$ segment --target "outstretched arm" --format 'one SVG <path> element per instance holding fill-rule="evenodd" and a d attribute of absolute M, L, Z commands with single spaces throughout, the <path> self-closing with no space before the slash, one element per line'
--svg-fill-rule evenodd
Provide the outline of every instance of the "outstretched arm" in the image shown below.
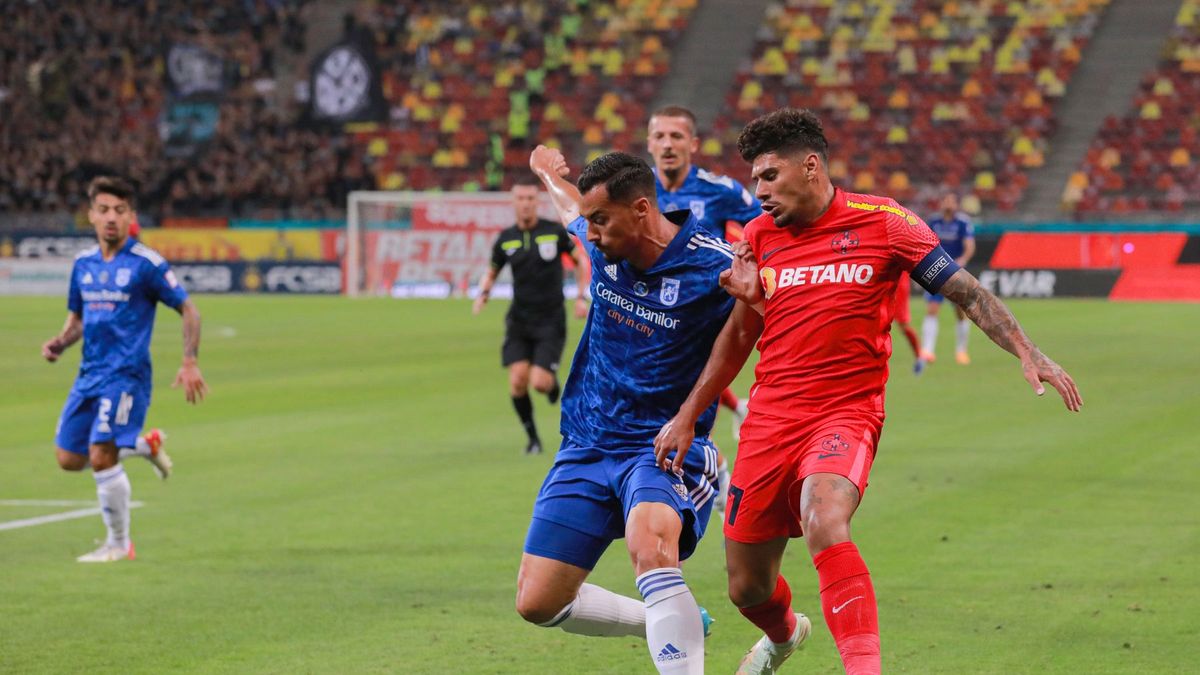
<path fill-rule="evenodd" d="M 562 152 L 539 144 L 530 155 L 530 167 L 545 186 L 563 225 L 567 226 L 580 216 L 580 203 L 582 198 L 576 186 L 566 179 L 570 171 Z"/>
<path fill-rule="evenodd" d="M 178 308 L 182 318 L 183 346 L 183 357 L 181 366 L 171 387 L 183 387 L 186 399 L 190 403 L 194 404 L 202 401 L 208 390 L 197 363 L 201 329 L 201 316 L 194 303 L 189 298 Z"/>
<path fill-rule="evenodd" d="M 62 353 L 82 337 L 83 329 L 82 318 L 74 312 L 68 312 L 67 317 L 59 334 L 42 344 L 42 356 L 49 362 L 55 362 Z"/>
<path fill-rule="evenodd" d="M 661 429 L 655 440 L 655 454 L 659 466 L 668 471 L 681 471 L 686 454 L 693 441 L 695 424 L 702 413 L 733 380 L 741 370 L 763 329 L 763 320 L 760 312 L 739 300 L 715 342 L 709 358 L 690 394 L 675 417 Z M 667 456 L 675 452 L 673 461 Z"/>
<path fill-rule="evenodd" d="M 575 264 L 575 278 L 578 291 L 574 310 L 576 319 L 586 318 L 588 309 L 586 294 L 590 281 L 590 261 L 584 252 L 582 246 L 576 246 L 571 254 Z"/>
<path fill-rule="evenodd" d="M 993 342 L 1020 359 L 1025 377 L 1039 397 L 1046 391 L 1041 382 L 1048 382 L 1058 391 L 1068 409 L 1077 412 L 1083 403 L 1076 385 L 1068 373 L 1052 360 L 1041 352 L 1025 333 L 1007 306 L 993 294 L 983 287 L 975 277 L 964 269 L 959 269 L 947 280 L 939 292 L 959 307 Z"/>

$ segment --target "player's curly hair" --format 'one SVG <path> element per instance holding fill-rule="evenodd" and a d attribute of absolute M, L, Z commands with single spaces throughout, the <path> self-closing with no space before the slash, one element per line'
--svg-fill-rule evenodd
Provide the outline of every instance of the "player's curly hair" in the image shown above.
<path fill-rule="evenodd" d="M 642 197 L 650 199 L 652 203 L 656 203 L 657 196 L 654 175 L 646 162 L 638 157 L 623 152 L 610 152 L 599 157 L 586 165 L 581 172 L 577 184 L 580 194 L 586 194 L 599 185 L 604 185 L 607 189 L 610 201 L 628 203 Z"/>
<path fill-rule="evenodd" d="M 784 108 L 757 118 L 745 127 L 739 136 L 737 143 L 739 153 L 745 161 L 752 162 L 761 155 L 768 153 L 784 154 L 799 150 L 805 150 L 817 153 L 823 162 L 827 161 L 828 144 L 824 134 L 823 126 L 816 114 L 806 109 Z"/>
<path fill-rule="evenodd" d="M 109 194 L 128 203 L 131 208 L 136 208 L 136 191 L 131 183 L 119 177 L 102 175 L 91 179 L 87 189 L 87 195 L 90 201 L 94 201 L 99 194 Z"/>

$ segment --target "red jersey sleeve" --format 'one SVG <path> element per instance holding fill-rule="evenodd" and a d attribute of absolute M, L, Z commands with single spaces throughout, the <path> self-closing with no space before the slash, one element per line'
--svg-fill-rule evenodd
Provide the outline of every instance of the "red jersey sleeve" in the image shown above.
<path fill-rule="evenodd" d="M 889 242 L 892 255 L 902 270 L 910 273 L 914 281 L 931 293 L 937 293 L 945 282 L 960 268 L 954 260 L 942 248 L 937 236 L 922 219 L 893 200 L 888 200 L 889 204 L 881 209 L 886 219 Z"/>
<path fill-rule="evenodd" d="M 940 244 L 938 237 L 919 216 L 892 200 L 888 200 L 887 208 L 881 209 L 886 219 L 889 243 L 893 257 L 904 271 L 909 272 Z"/>

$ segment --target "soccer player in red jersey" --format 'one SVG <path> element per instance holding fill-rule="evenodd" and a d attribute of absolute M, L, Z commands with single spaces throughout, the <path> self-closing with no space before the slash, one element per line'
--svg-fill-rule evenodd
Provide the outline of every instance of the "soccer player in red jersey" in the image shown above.
<path fill-rule="evenodd" d="M 804 615 L 792 611 L 790 587 L 778 572 L 788 539 L 803 535 L 817 571 L 823 612 L 848 674 L 879 674 L 880 650 L 875 595 L 867 567 L 850 536 L 850 522 L 864 492 L 884 419 L 884 395 L 896 283 L 903 273 L 958 305 L 994 342 L 1019 358 L 1025 379 L 1039 396 L 1048 382 L 1059 392 L 1069 410 L 1077 411 L 1083 402 L 1071 377 L 1032 343 L 1007 307 L 941 249 L 936 236 L 921 219 L 889 198 L 848 193 L 831 185 L 826 168 L 827 143 L 819 120 L 809 110 L 783 109 L 754 120 L 739 136 L 739 152 L 752 166 L 752 178 L 766 214 L 747 225 L 747 240 L 736 245 L 734 265 L 720 276 L 723 286 L 739 300 L 689 398 L 656 438 L 656 455 L 663 468 L 677 468 L 690 443 L 695 419 L 742 367 L 757 339 L 760 353 L 724 522 L 730 600 L 766 634 L 743 659 L 738 673 L 773 673 L 807 637 L 812 625 Z"/>
<path fill-rule="evenodd" d="M 919 340 L 916 332 L 911 323 L 911 312 L 910 307 L 911 295 L 910 291 L 911 285 L 908 274 L 901 274 L 897 282 L 894 300 L 894 321 L 900 328 L 913 351 L 915 359 L 913 370 L 915 375 L 920 375 L 923 371 L 925 363 L 921 357 Z"/>

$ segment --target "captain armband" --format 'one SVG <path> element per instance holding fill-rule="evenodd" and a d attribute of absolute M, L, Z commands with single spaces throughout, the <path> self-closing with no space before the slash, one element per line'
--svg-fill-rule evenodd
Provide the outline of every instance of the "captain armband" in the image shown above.
<path fill-rule="evenodd" d="M 931 293 L 938 293 L 946 281 L 961 268 L 949 254 L 939 245 L 929 252 L 912 270 L 911 277 L 923 288 Z"/>

